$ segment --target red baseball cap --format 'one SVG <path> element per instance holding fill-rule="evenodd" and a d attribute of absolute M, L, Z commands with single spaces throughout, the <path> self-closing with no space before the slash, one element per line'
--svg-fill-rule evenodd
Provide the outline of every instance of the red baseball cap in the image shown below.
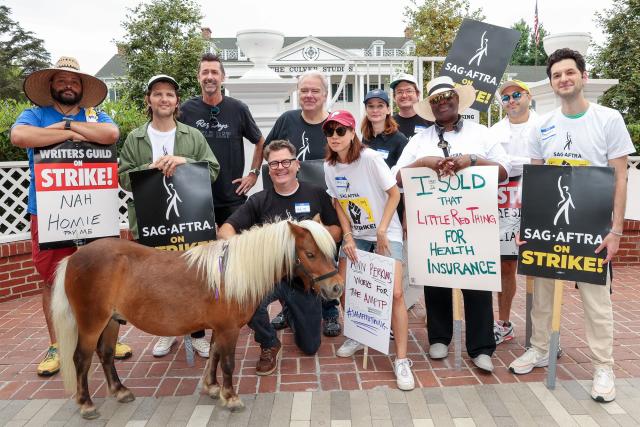
<path fill-rule="evenodd" d="M 338 110 L 329 114 L 322 127 L 324 130 L 330 122 L 336 122 L 348 127 L 355 129 L 356 122 L 353 116 L 349 111 L 343 110 Z"/>

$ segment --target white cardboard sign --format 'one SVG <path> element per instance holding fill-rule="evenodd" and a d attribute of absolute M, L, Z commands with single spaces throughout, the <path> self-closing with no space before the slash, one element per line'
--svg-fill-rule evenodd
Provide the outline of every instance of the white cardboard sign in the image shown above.
<path fill-rule="evenodd" d="M 415 285 L 495 291 L 501 290 L 500 269 L 500 256 L 497 193 L 498 167 L 490 166 L 477 166 L 463 169 L 451 177 L 438 177 L 435 171 L 427 168 L 401 169 L 404 190 L 408 233 L 409 270 L 410 284 Z"/>
<path fill-rule="evenodd" d="M 347 258 L 347 266 L 344 323 L 344 335 L 385 354 L 389 354 L 389 336 L 391 325 L 391 318 L 395 269 L 395 259 L 368 252 L 357 250 L 358 261 L 354 263 Z"/>

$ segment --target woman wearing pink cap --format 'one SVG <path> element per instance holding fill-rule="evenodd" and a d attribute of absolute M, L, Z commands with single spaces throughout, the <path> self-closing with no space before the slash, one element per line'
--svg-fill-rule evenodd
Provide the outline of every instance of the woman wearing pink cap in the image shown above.
<path fill-rule="evenodd" d="M 346 257 L 355 262 L 357 249 L 392 257 L 396 260 L 396 272 L 393 292 L 392 327 L 395 336 L 396 358 L 394 365 L 398 388 L 402 390 L 412 390 L 415 386 L 411 367 L 412 363 L 407 357 L 408 317 L 404 301 L 402 285 L 402 227 L 396 211 L 400 198 L 399 190 L 389 168 L 380 154 L 362 144 L 355 132 L 355 120 L 349 111 L 339 110 L 330 114 L 323 125 L 323 130 L 327 140 L 327 145 L 324 168 L 327 191 L 332 198 L 344 234 L 340 254 L 339 269 L 344 279 L 346 275 Z M 336 354 L 340 357 L 349 357 L 365 347 L 355 340 L 347 338 Z"/>

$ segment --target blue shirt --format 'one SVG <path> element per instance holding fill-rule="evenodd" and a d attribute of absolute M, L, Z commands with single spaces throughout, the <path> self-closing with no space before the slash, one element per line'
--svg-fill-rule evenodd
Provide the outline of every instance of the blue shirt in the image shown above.
<path fill-rule="evenodd" d="M 75 116 L 65 116 L 59 112 L 53 107 L 33 107 L 25 110 L 21 113 L 12 127 L 20 125 L 28 125 L 43 128 L 67 119 L 73 121 L 86 122 L 109 123 L 114 124 L 113 120 L 105 113 L 101 112 L 96 112 L 92 109 L 86 110 L 83 107 Z M 28 201 L 28 211 L 30 214 L 37 215 L 37 210 L 35 188 L 34 161 L 34 148 L 27 148 L 30 173 L 30 181 Z"/>

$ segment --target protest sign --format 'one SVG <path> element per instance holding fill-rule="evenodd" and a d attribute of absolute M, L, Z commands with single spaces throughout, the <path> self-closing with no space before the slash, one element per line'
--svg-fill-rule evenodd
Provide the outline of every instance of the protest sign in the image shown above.
<path fill-rule="evenodd" d="M 602 262 L 606 256 L 606 249 L 596 255 L 594 251 L 609 232 L 613 205 L 614 184 L 613 169 L 606 167 L 581 167 L 524 165 L 522 192 L 522 215 L 520 238 L 527 243 L 519 248 L 518 274 L 605 285 L 606 281 L 606 269 Z"/>
<path fill-rule="evenodd" d="M 520 37 L 520 33 L 516 30 L 497 26 L 465 18 L 447 55 L 440 72 L 440 76 L 450 76 L 454 82 L 463 85 L 472 85 L 476 91 L 476 99 L 471 108 L 480 111 L 487 111 L 494 95 L 501 81 L 503 74 Z"/>
<path fill-rule="evenodd" d="M 515 234 L 519 231 L 520 221 L 520 209 L 521 205 L 519 187 L 520 189 L 520 176 L 513 177 L 506 183 L 498 186 L 498 203 L 500 234 L 500 255 L 507 256 L 517 257 L 518 251 L 515 241 Z"/>
<path fill-rule="evenodd" d="M 204 244 L 216 238 L 213 205 L 208 164 L 204 162 L 182 164 L 177 167 L 172 177 L 165 177 L 158 169 L 150 169 L 131 173 L 131 184 L 139 232 L 139 243 L 160 249 L 184 251 L 199 244 Z"/>
<path fill-rule="evenodd" d="M 345 297 L 344 328 L 344 335 L 385 354 L 389 354 L 389 335 L 391 324 L 391 318 L 395 269 L 395 259 L 360 250 L 356 250 L 358 260 L 354 263 L 347 258 L 347 267 Z"/>
<path fill-rule="evenodd" d="M 78 142 L 66 141 L 56 145 L 35 150 L 34 157 L 34 170 L 38 219 L 39 245 L 40 249 L 47 249 L 82 245 L 101 237 L 119 237 L 119 208 L 116 145 L 107 146 L 88 142 Z"/>
<path fill-rule="evenodd" d="M 432 286 L 480 290 L 500 291 L 500 259 L 498 233 L 497 188 L 498 168 L 491 166 L 467 167 L 451 177 L 438 177 L 435 171 L 427 168 L 406 168 L 401 170 L 404 189 L 408 231 L 409 269 L 411 285 Z"/>

